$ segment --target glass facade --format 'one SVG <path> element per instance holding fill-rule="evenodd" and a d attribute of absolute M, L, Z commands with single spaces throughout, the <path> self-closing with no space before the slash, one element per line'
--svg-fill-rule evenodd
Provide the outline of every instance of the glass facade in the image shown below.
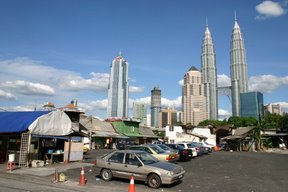
<path fill-rule="evenodd" d="M 245 93 L 241 93 L 240 95 L 241 105 L 241 117 L 255 117 L 258 121 L 260 116 L 261 118 L 264 114 L 264 113 L 263 94 L 259 92 L 249 92 Z"/>

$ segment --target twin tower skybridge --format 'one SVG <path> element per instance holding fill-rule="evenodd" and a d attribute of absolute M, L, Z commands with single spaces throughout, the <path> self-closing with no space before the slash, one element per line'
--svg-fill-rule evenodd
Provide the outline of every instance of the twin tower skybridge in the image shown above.
<path fill-rule="evenodd" d="M 227 96 L 230 102 L 232 103 L 231 99 L 232 87 L 233 86 L 224 86 L 222 87 L 217 87 L 218 92 L 218 96 L 221 96 L 219 95 L 223 96 Z"/>

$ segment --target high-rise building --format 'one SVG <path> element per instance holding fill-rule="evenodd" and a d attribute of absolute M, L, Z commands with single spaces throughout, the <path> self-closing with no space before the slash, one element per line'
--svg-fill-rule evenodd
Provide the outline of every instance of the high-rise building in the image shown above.
<path fill-rule="evenodd" d="M 159 87 L 154 87 L 151 91 L 151 126 L 154 127 L 158 127 L 159 123 L 158 124 L 159 118 L 159 113 L 161 110 L 161 89 L 160 91 Z"/>
<path fill-rule="evenodd" d="M 236 16 L 235 17 L 234 27 L 233 29 L 230 47 L 230 74 L 231 78 L 232 94 L 232 115 L 235 116 L 240 116 L 240 111 L 241 111 L 240 107 L 241 105 L 240 94 L 243 93 L 248 92 L 248 72 L 246 58 L 246 52 L 244 44 L 244 40 L 237 21 Z"/>
<path fill-rule="evenodd" d="M 177 121 L 177 112 L 176 110 L 171 108 L 166 108 L 168 109 L 162 109 L 160 113 L 159 114 L 159 128 L 162 128 L 167 126 L 168 125 L 176 125 Z"/>
<path fill-rule="evenodd" d="M 206 109 L 209 121 L 210 120 L 217 120 L 218 118 L 218 103 L 217 82 L 217 76 L 216 59 L 216 55 L 214 50 L 214 46 L 211 34 L 209 30 L 208 25 L 206 25 L 206 28 L 204 37 L 202 41 L 201 65 L 202 84 L 203 83 L 204 85 L 204 94 L 206 97 Z"/>
<path fill-rule="evenodd" d="M 112 61 L 112 63 L 110 67 L 110 75 L 108 89 L 108 97 L 107 116 L 110 117 L 128 117 L 128 63 L 124 58 L 120 52 L 118 56 Z"/>
<path fill-rule="evenodd" d="M 280 104 L 269 104 L 264 106 L 264 111 L 265 115 L 270 113 L 271 114 L 277 114 L 281 115 L 281 109 Z"/>
<path fill-rule="evenodd" d="M 133 105 L 133 118 L 138 120 L 142 123 L 140 124 L 147 125 L 147 108 L 145 104 L 144 103 L 140 103 L 134 102 Z"/>
<path fill-rule="evenodd" d="M 240 94 L 241 104 L 241 117 L 253 117 L 258 120 L 259 120 L 260 117 L 263 117 L 264 113 L 263 94 L 259 92 L 245 92 L 247 93 L 242 93 Z"/>
<path fill-rule="evenodd" d="M 201 82 L 201 72 L 197 70 L 193 65 L 189 70 L 184 76 L 184 84 L 182 88 L 182 96 L 183 118 L 183 123 L 186 124 L 198 125 L 198 123 L 202 121 L 207 119 L 206 104 L 206 98 L 204 94 L 204 86 Z"/>

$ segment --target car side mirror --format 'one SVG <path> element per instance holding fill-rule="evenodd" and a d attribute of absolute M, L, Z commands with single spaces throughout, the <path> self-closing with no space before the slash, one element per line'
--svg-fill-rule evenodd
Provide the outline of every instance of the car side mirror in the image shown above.
<path fill-rule="evenodd" d="M 142 163 L 140 162 L 138 162 L 137 166 L 140 167 L 142 166 Z"/>

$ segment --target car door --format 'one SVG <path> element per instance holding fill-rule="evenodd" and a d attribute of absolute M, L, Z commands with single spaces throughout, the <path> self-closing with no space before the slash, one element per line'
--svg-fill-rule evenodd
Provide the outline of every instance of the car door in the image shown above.
<path fill-rule="evenodd" d="M 145 181 L 146 180 L 147 172 L 144 165 L 139 159 L 135 153 L 131 153 L 127 152 L 125 155 L 125 161 L 123 166 L 124 166 L 126 176 L 125 177 L 129 179 L 132 174 L 136 180 L 141 180 Z"/>
<path fill-rule="evenodd" d="M 109 158 L 106 163 L 106 168 L 110 169 L 112 172 L 113 176 L 118 177 L 124 177 L 122 176 L 127 174 L 125 174 L 126 170 L 124 168 L 123 170 L 124 158 L 124 152 L 116 152 L 110 157 Z"/>

